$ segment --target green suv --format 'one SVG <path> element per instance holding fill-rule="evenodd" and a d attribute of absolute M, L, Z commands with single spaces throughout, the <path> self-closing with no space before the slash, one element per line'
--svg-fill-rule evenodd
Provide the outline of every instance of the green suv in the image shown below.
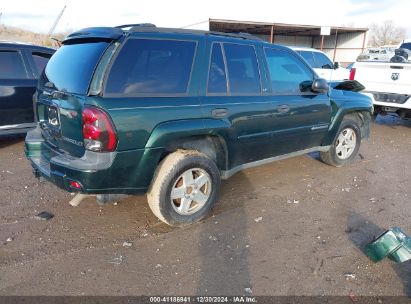
<path fill-rule="evenodd" d="M 331 89 L 325 80 L 319 78 L 301 57 L 287 47 L 267 43 L 249 35 L 175 29 L 158 28 L 148 24 L 117 27 L 89 28 L 67 35 L 61 48 L 53 55 L 40 79 L 35 97 L 37 128 L 26 135 L 25 150 L 37 177 L 43 177 L 66 191 L 97 195 L 100 200 L 122 194 L 147 194 L 149 206 L 156 216 L 167 224 L 179 226 L 197 221 L 204 218 L 218 198 L 221 179 L 226 179 L 240 170 L 273 161 L 320 150 L 321 159 L 327 164 L 341 166 L 351 161 L 357 154 L 361 140 L 368 137 L 372 104 L 368 97 L 351 91 Z"/>

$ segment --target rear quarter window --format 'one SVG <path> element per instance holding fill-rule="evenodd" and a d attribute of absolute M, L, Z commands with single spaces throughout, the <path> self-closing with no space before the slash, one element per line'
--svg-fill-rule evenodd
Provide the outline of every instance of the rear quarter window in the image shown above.
<path fill-rule="evenodd" d="M 6 51 L 0 50 L 0 79 L 22 79 L 27 78 L 26 70 L 20 53 L 16 51 Z"/>
<path fill-rule="evenodd" d="M 107 81 L 105 92 L 109 94 L 122 94 L 126 95 L 147 94 L 183 94 L 187 92 L 189 82 L 197 43 L 193 41 L 167 40 L 143 39 L 129 39 L 122 48 L 111 68 Z"/>
<path fill-rule="evenodd" d="M 223 93 L 223 94 L 227 93 L 227 82 L 225 68 L 224 60 L 220 44 L 215 43 L 212 48 L 211 60 L 210 62 L 208 82 L 208 93 L 214 94 Z"/>

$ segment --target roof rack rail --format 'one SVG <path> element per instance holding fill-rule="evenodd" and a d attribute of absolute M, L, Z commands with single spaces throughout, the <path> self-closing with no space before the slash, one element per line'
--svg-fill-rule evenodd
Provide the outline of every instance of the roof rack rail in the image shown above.
<path fill-rule="evenodd" d="M 231 37 L 236 38 L 240 38 L 249 40 L 264 41 L 264 40 L 258 37 L 248 33 L 238 32 L 229 32 L 231 33 L 225 32 L 218 32 L 213 31 L 209 32 L 210 35 L 221 36 Z"/>
<path fill-rule="evenodd" d="M 247 37 L 258 40 L 264 40 L 250 33 L 244 32 L 238 32 L 237 34 L 241 36 Z"/>
<path fill-rule="evenodd" d="M 141 23 L 139 24 L 128 24 L 116 26 L 114 27 L 117 28 L 122 29 L 127 28 L 131 28 L 129 29 L 136 27 L 156 27 L 156 25 L 149 23 Z"/>

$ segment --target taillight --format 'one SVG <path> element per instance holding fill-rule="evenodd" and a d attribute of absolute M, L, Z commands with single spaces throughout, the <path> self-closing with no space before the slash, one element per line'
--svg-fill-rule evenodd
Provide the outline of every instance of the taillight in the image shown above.
<path fill-rule="evenodd" d="M 357 68 L 352 68 L 350 71 L 349 80 L 354 80 L 355 79 L 356 69 Z"/>
<path fill-rule="evenodd" d="M 88 107 L 83 110 L 82 114 L 83 128 L 83 133 L 85 148 L 92 151 L 101 152 L 111 152 L 115 150 L 117 143 L 117 138 L 115 130 L 111 121 L 107 114 L 103 111 L 97 108 L 93 107 Z"/>

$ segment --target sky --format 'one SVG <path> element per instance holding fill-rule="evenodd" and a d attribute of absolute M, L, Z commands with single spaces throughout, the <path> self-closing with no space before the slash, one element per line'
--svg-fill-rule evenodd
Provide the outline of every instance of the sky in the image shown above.
<path fill-rule="evenodd" d="M 346 25 L 358 27 L 367 27 L 372 23 L 376 23 L 386 20 L 393 20 L 395 24 L 406 28 L 411 37 L 411 25 L 409 21 L 409 13 L 411 9 L 411 0 L 289 0 L 285 1 L 265 0 L 238 1 L 232 0 L 121 0 L 115 1 L 81 0 L 3 0 L 0 9 L 0 23 L 32 30 L 33 31 L 47 33 L 50 29 L 58 15 L 65 5 L 67 6 L 55 32 L 65 32 L 93 26 L 112 26 L 133 23 L 153 23 L 158 26 L 169 27 L 183 27 L 208 20 L 207 18 L 300 24 L 328 26 L 341 26 Z M 198 25 L 189 27 L 207 29 L 207 22 Z"/>

